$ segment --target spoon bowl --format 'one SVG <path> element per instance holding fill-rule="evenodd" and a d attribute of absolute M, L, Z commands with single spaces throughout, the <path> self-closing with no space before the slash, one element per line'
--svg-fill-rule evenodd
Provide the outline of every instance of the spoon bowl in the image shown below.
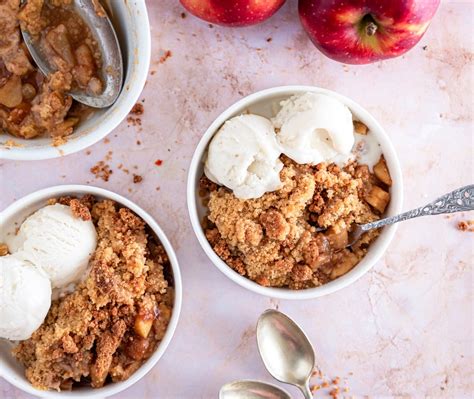
<path fill-rule="evenodd" d="M 267 310 L 260 317 L 257 324 L 257 343 L 261 357 L 269 373 L 275 378 L 281 382 L 297 386 L 303 393 L 307 399 L 313 398 L 309 387 L 309 381 L 315 366 L 315 355 L 314 350 L 308 338 L 299 326 L 287 316 L 280 312 L 275 310 Z"/>
<path fill-rule="evenodd" d="M 68 93 L 78 102 L 96 108 L 105 108 L 111 106 L 117 99 L 122 89 L 123 77 L 123 61 L 119 42 L 114 28 L 110 20 L 105 11 L 99 15 L 94 5 L 92 0 L 74 0 L 72 3 L 73 10 L 81 17 L 88 26 L 92 34 L 96 41 L 102 56 L 102 67 L 100 73 L 100 77 L 104 85 L 102 93 L 95 95 L 90 94 L 85 91 L 76 89 Z M 55 68 L 47 62 L 40 45 L 27 31 L 21 29 L 22 35 L 29 52 L 40 70 L 46 76 L 54 72 Z M 27 0 L 22 0 L 23 4 Z"/>
<path fill-rule="evenodd" d="M 258 381 L 248 380 L 239 380 L 224 385 L 220 390 L 219 395 L 219 399 L 291 399 L 291 396 L 285 391 L 274 385 Z"/>

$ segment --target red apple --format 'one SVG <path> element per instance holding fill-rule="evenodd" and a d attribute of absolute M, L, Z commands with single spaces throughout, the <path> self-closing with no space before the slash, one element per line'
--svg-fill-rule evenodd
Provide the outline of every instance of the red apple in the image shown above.
<path fill-rule="evenodd" d="M 180 0 L 182 5 L 191 13 L 196 16 L 211 23 L 227 26 L 246 26 L 259 23 L 271 17 L 283 4 L 287 0 Z"/>
<path fill-rule="evenodd" d="M 364 64 L 376 61 L 399 56 L 407 51 L 417 44 L 425 32 L 439 5 L 440 0 L 299 0 L 299 14 L 303 25 L 314 44 L 327 56 L 340 62 L 352 64 Z"/>

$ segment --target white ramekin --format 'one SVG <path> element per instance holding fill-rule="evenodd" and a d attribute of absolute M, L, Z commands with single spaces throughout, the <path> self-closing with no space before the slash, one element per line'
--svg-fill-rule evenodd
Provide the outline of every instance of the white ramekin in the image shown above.
<path fill-rule="evenodd" d="M 170 342 L 177 326 L 182 304 L 182 285 L 179 265 L 174 251 L 167 237 L 154 219 L 138 205 L 119 195 L 104 189 L 90 186 L 78 185 L 63 185 L 45 189 L 32 193 L 13 203 L 0 214 L 0 242 L 3 242 L 3 237 L 7 234 L 11 234 L 23 222 L 26 217 L 47 204 L 48 199 L 54 198 L 66 195 L 78 195 L 91 194 L 98 198 L 110 199 L 130 209 L 146 222 L 156 235 L 163 246 L 169 258 L 174 281 L 175 297 L 171 320 L 164 337 L 151 357 L 128 379 L 122 382 L 112 383 L 102 388 L 96 389 L 84 387 L 76 390 L 59 392 L 51 391 L 41 391 L 34 388 L 24 376 L 24 367 L 12 357 L 10 352 L 13 344 L 5 340 L 0 340 L 0 376 L 20 389 L 37 397 L 52 399 L 77 398 L 104 398 L 118 393 L 128 388 L 147 374 L 155 365 L 164 353 Z"/>
<path fill-rule="evenodd" d="M 189 169 L 187 185 L 187 199 L 188 209 L 193 229 L 203 249 L 214 265 L 230 279 L 243 287 L 259 294 L 271 297 L 285 299 L 308 299 L 323 296 L 341 289 L 354 282 L 374 266 L 384 253 L 393 237 L 396 229 L 396 225 L 385 227 L 376 241 L 372 243 L 366 256 L 348 273 L 322 286 L 303 290 L 293 290 L 281 288 L 264 287 L 247 278 L 242 276 L 229 267 L 214 251 L 205 236 L 201 223 L 205 213 L 205 209 L 201 204 L 198 192 L 199 180 L 203 172 L 203 158 L 212 137 L 225 121 L 234 116 L 247 111 L 270 117 L 275 115 L 280 101 L 292 95 L 308 92 L 324 93 L 338 99 L 348 106 L 355 117 L 367 125 L 380 144 L 388 166 L 393 182 L 390 192 L 391 200 L 386 213 L 387 217 L 401 212 L 403 192 L 402 176 L 398 158 L 394 149 L 385 131 L 369 112 L 352 100 L 334 92 L 328 90 L 310 86 L 284 86 L 264 90 L 250 95 L 242 99 L 220 114 L 203 135 L 196 149 Z"/>
<path fill-rule="evenodd" d="M 121 46 L 124 63 L 124 83 L 122 91 L 116 102 L 109 108 L 95 111 L 92 116 L 78 125 L 72 135 L 68 137 L 66 143 L 57 147 L 53 147 L 51 138 L 47 137 L 28 140 L 17 138 L 5 133 L 0 133 L 0 159 L 29 160 L 38 160 L 58 157 L 79 151 L 99 141 L 112 131 L 124 119 L 138 99 L 145 84 L 150 63 L 151 43 L 149 22 L 145 0 L 121 1 L 109 0 L 105 3 L 110 11 L 110 16 L 116 30 Z"/>

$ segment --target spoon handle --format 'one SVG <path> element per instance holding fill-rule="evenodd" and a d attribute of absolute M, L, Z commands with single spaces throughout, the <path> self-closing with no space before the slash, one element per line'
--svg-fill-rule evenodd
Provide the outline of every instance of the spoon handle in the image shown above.
<path fill-rule="evenodd" d="M 382 219 L 369 223 L 360 226 L 362 231 L 366 231 L 384 226 L 393 224 L 402 221 L 422 216 L 434 215 L 451 213 L 463 211 L 469 211 L 474 210 L 474 185 L 469 185 L 453 191 L 440 197 L 434 201 L 422 207 L 417 208 L 398 215 Z"/>
<path fill-rule="evenodd" d="M 313 395 L 310 388 L 309 383 L 309 379 L 304 385 L 300 386 L 299 387 L 303 394 L 305 398 L 306 399 L 313 399 Z"/>

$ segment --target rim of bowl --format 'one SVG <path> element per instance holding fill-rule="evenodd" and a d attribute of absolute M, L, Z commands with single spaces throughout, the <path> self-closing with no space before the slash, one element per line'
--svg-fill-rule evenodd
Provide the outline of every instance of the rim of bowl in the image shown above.
<path fill-rule="evenodd" d="M 151 56 L 151 34 L 147 8 L 145 1 L 133 2 L 133 6 L 136 10 L 136 16 L 140 42 L 143 46 L 143 50 L 140 55 L 136 70 L 131 72 L 135 77 L 135 82 L 125 95 L 125 89 L 126 81 L 116 103 L 123 101 L 119 111 L 111 112 L 106 119 L 95 128 L 90 131 L 68 141 L 61 146 L 55 147 L 51 144 L 38 148 L 30 149 L 23 147 L 7 147 L 0 146 L 0 159 L 28 161 L 43 160 L 57 158 L 75 153 L 95 144 L 109 134 L 121 123 L 137 101 L 145 85 L 150 64 Z M 134 48 L 129 52 L 134 55 Z M 129 60 L 134 61 L 133 56 Z M 109 109 L 113 109 L 114 103 Z"/>
<path fill-rule="evenodd" d="M 384 254 L 392 239 L 397 228 L 396 224 L 384 227 L 380 235 L 371 245 L 367 253 L 356 266 L 344 275 L 318 287 L 301 290 L 293 290 L 286 288 L 264 287 L 234 271 L 215 253 L 204 234 L 198 214 L 196 190 L 199 177 L 197 174 L 205 152 L 211 139 L 224 122 L 241 110 L 266 97 L 297 94 L 308 92 L 315 92 L 329 95 L 338 99 L 348 106 L 352 113 L 357 115 L 361 121 L 372 127 L 372 133 L 374 131 L 387 163 L 393 182 L 390 192 L 391 196 L 390 209 L 388 216 L 397 214 L 401 212 L 403 199 L 403 180 L 398 156 L 386 132 L 376 119 L 364 108 L 353 100 L 338 93 L 327 89 L 306 85 L 288 85 L 275 87 L 253 93 L 237 101 L 220 114 L 207 129 L 197 145 L 190 164 L 187 180 L 187 203 L 189 215 L 194 232 L 203 250 L 214 265 L 231 280 L 244 288 L 261 295 L 274 298 L 299 300 L 317 298 L 338 291 L 353 283 L 369 271 Z"/>
<path fill-rule="evenodd" d="M 169 258 L 171 269 L 173 273 L 175 295 L 174 300 L 172 315 L 164 337 L 150 358 L 146 361 L 125 381 L 112 383 L 102 388 L 95 389 L 91 388 L 83 388 L 79 391 L 66 391 L 58 392 L 37 390 L 25 379 L 17 379 L 14 373 L 10 373 L 8 366 L 1 364 L 0 376 L 13 385 L 25 392 L 43 398 L 105 398 L 123 391 L 133 385 L 144 377 L 157 363 L 167 349 L 176 330 L 182 306 L 182 282 L 179 264 L 174 250 L 169 240 L 159 225 L 150 214 L 133 202 L 122 196 L 111 191 L 94 186 L 76 185 L 59 185 L 33 192 L 14 202 L 0 213 L 0 220 L 4 220 L 8 217 L 14 215 L 35 202 L 62 195 L 74 193 L 79 194 L 91 194 L 113 200 L 130 209 L 145 221 L 157 236 L 164 248 Z"/>

